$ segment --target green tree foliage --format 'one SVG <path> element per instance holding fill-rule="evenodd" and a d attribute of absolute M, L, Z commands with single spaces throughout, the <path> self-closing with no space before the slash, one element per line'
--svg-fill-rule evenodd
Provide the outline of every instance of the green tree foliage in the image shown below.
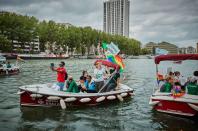
<path fill-rule="evenodd" d="M 145 48 L 143 48 L 142 47 L 141 52 L 142 55 L 151 54 L 151 51 Z"/>
<path fill-rule="evenodd" d="M 5 36 L 1 35 L 0 36 L 0 50 L 3 52 L 10 52 L 12 47 L 10 42 Z"/>
<path fill-rule="evenodd" d="M 98 43 L 104 41 L 108 43 L 113 42 L 118 45 L 122 52 L 123 53 L 130 55 L 139 55 L 141 52 L 141 42 L 134 39 L 128 38 L 122 36 L 116 35 L 112 35 L 93 29 L 90 27 L 76 27 L 72 26 L 66 27 L 65 25 L 56 23 L 53 21 L 43 21 L 39 22 L 35 17 L 24 16 L 13 13 L 5 12 L 0 12 L 0 34 L 2 38 L 5 42 L 7 38 L 13 45 L 13 41 L 16 40 L 20 42 L 22 47 L 26 43 L 30 42 L 37 36 L 39 36 L 40 46 L 40 51 L 44 51 L 48 48 L 51 52 L 55 52 L 60 50 L 61 49 L 66 52 L 66 50 L 67 45 L 70 49 L 70 51 L 76 50 L 80 54 L 84 55 L 86 51 L 90 54 L 90 49 L 93 44 L 96 48 L 98 44 Z M 54 50 L 53 46 L 54 47 L 55 45 L 56 49 Z M 11 48 L 10 44 L 8 47 Z"/>

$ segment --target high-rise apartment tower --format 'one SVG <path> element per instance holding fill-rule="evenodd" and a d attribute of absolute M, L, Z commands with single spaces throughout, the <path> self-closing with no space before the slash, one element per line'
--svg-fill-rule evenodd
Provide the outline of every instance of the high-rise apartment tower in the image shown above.
<path fill-rule="evenodd" d="M 112 34 L 116 34 L 124 36 L 129 37 L 129 19 L 130 1 L 128 0 L 106 0 L 104 1 L 103 20 L 103 31 Z"/>

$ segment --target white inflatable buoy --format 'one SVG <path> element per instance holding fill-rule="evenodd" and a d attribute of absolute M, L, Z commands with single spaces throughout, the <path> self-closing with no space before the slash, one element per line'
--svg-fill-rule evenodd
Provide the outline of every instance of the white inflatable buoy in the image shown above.
<path fill-rule="evenodd" d="M 49 100 L 60 100 L 61 98 L 57 96 L 50 96 L 46 98 Z"/>
<path fill-rule="evenodd" d="M 77 100 L 77 98 L 73 97 L 69 97 L 71 98 L 65 98 L 64 101 L 67 102 L 73 102 Z"/>
<path fill-rule="evenodd" d="M 35 98 L 40 98 L 44 96 L 40 94 L 39 94 L 31 94 L 30 97 Z"/>
<path fill-rule="evenodd" d="M 82 98 L 80 101 L 80 102 L 85 103 L 90 102 L 92 100 L 89 98 Z"/>
<path fill-rule="evenodd" d="M 105 98 L 106 97 L 102 96 L 96 99 L 97 104 L 98 103 L 101 102 L 105 100 Z"/>
<path fill-rule="evenodd" d="M 66 105 L 63 99 L 60 99 L 60 104 L 62 109 L 66 109 Z"/>
<path fill-rule="evenodd" d="M 107 97 L 108 100 L 113 100 L 117 98 L 113 95 Z"/>
<path fill-rule="evenodd" d="M 122 102 L 123 100 L 122 96 L 121 95 L 117 95 L 117 98 L 120 99 L 118 100 Z"/>
<path fill-rule="evenodd" d="M 125 97 L 129 94 L 127 93 L 122 93 L 120 95 L 123 97 Z"/>

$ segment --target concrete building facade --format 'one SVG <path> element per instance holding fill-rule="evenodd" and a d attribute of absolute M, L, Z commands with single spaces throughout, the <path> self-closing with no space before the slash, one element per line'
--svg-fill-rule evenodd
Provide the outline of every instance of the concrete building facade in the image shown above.
<path fill-rule="evenodd" d="M 39 36 L 37 36 L 34 40 L 30 42 L 26 42 L 22 44 L 23 43 L 21 43 L 16 40 L 13 41 L 13 51 L 17 53 L 19 52 L 26 53 L 40 53 L 40 49 L 39 45 L 40 47 Z"/>
<path fill-rule="evenodd" d="M 197 50 L 197 54 L 198 52 L 198 42 L 197 45 L 197 49 L 196 47 Z"/>
<path fill-rule="evenodd" d="M 105 0 L 103 4 L 103 31 L 107 33 L 113 34 L 120 35 L 124 36 L 129 37 L 129 19 L 130 1 L 128 0 Z"/>
<path fill-rule="evenodd" d="M 145 47 L 146 49 L 152 52 L 155 52 L 153 50 L 156 48 L 158 48 L 166 50 L 170 53 L 168 54 L 178 54 L 178 47 L 175 45 L 167 42 L 163 42 L 159 43 L 150 42 L 146 44 Z"/>

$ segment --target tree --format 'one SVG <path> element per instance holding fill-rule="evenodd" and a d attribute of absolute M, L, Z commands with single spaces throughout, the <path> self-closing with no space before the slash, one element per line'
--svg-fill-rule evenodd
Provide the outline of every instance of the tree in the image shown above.
<path fill-rule="evenodd" d="M 11 42 L 5 37 L 6 36 L 0 35 L 0 50 L 2 50 L 2 52 L 8 52 L 12 51 L 12 47 Z"/>

